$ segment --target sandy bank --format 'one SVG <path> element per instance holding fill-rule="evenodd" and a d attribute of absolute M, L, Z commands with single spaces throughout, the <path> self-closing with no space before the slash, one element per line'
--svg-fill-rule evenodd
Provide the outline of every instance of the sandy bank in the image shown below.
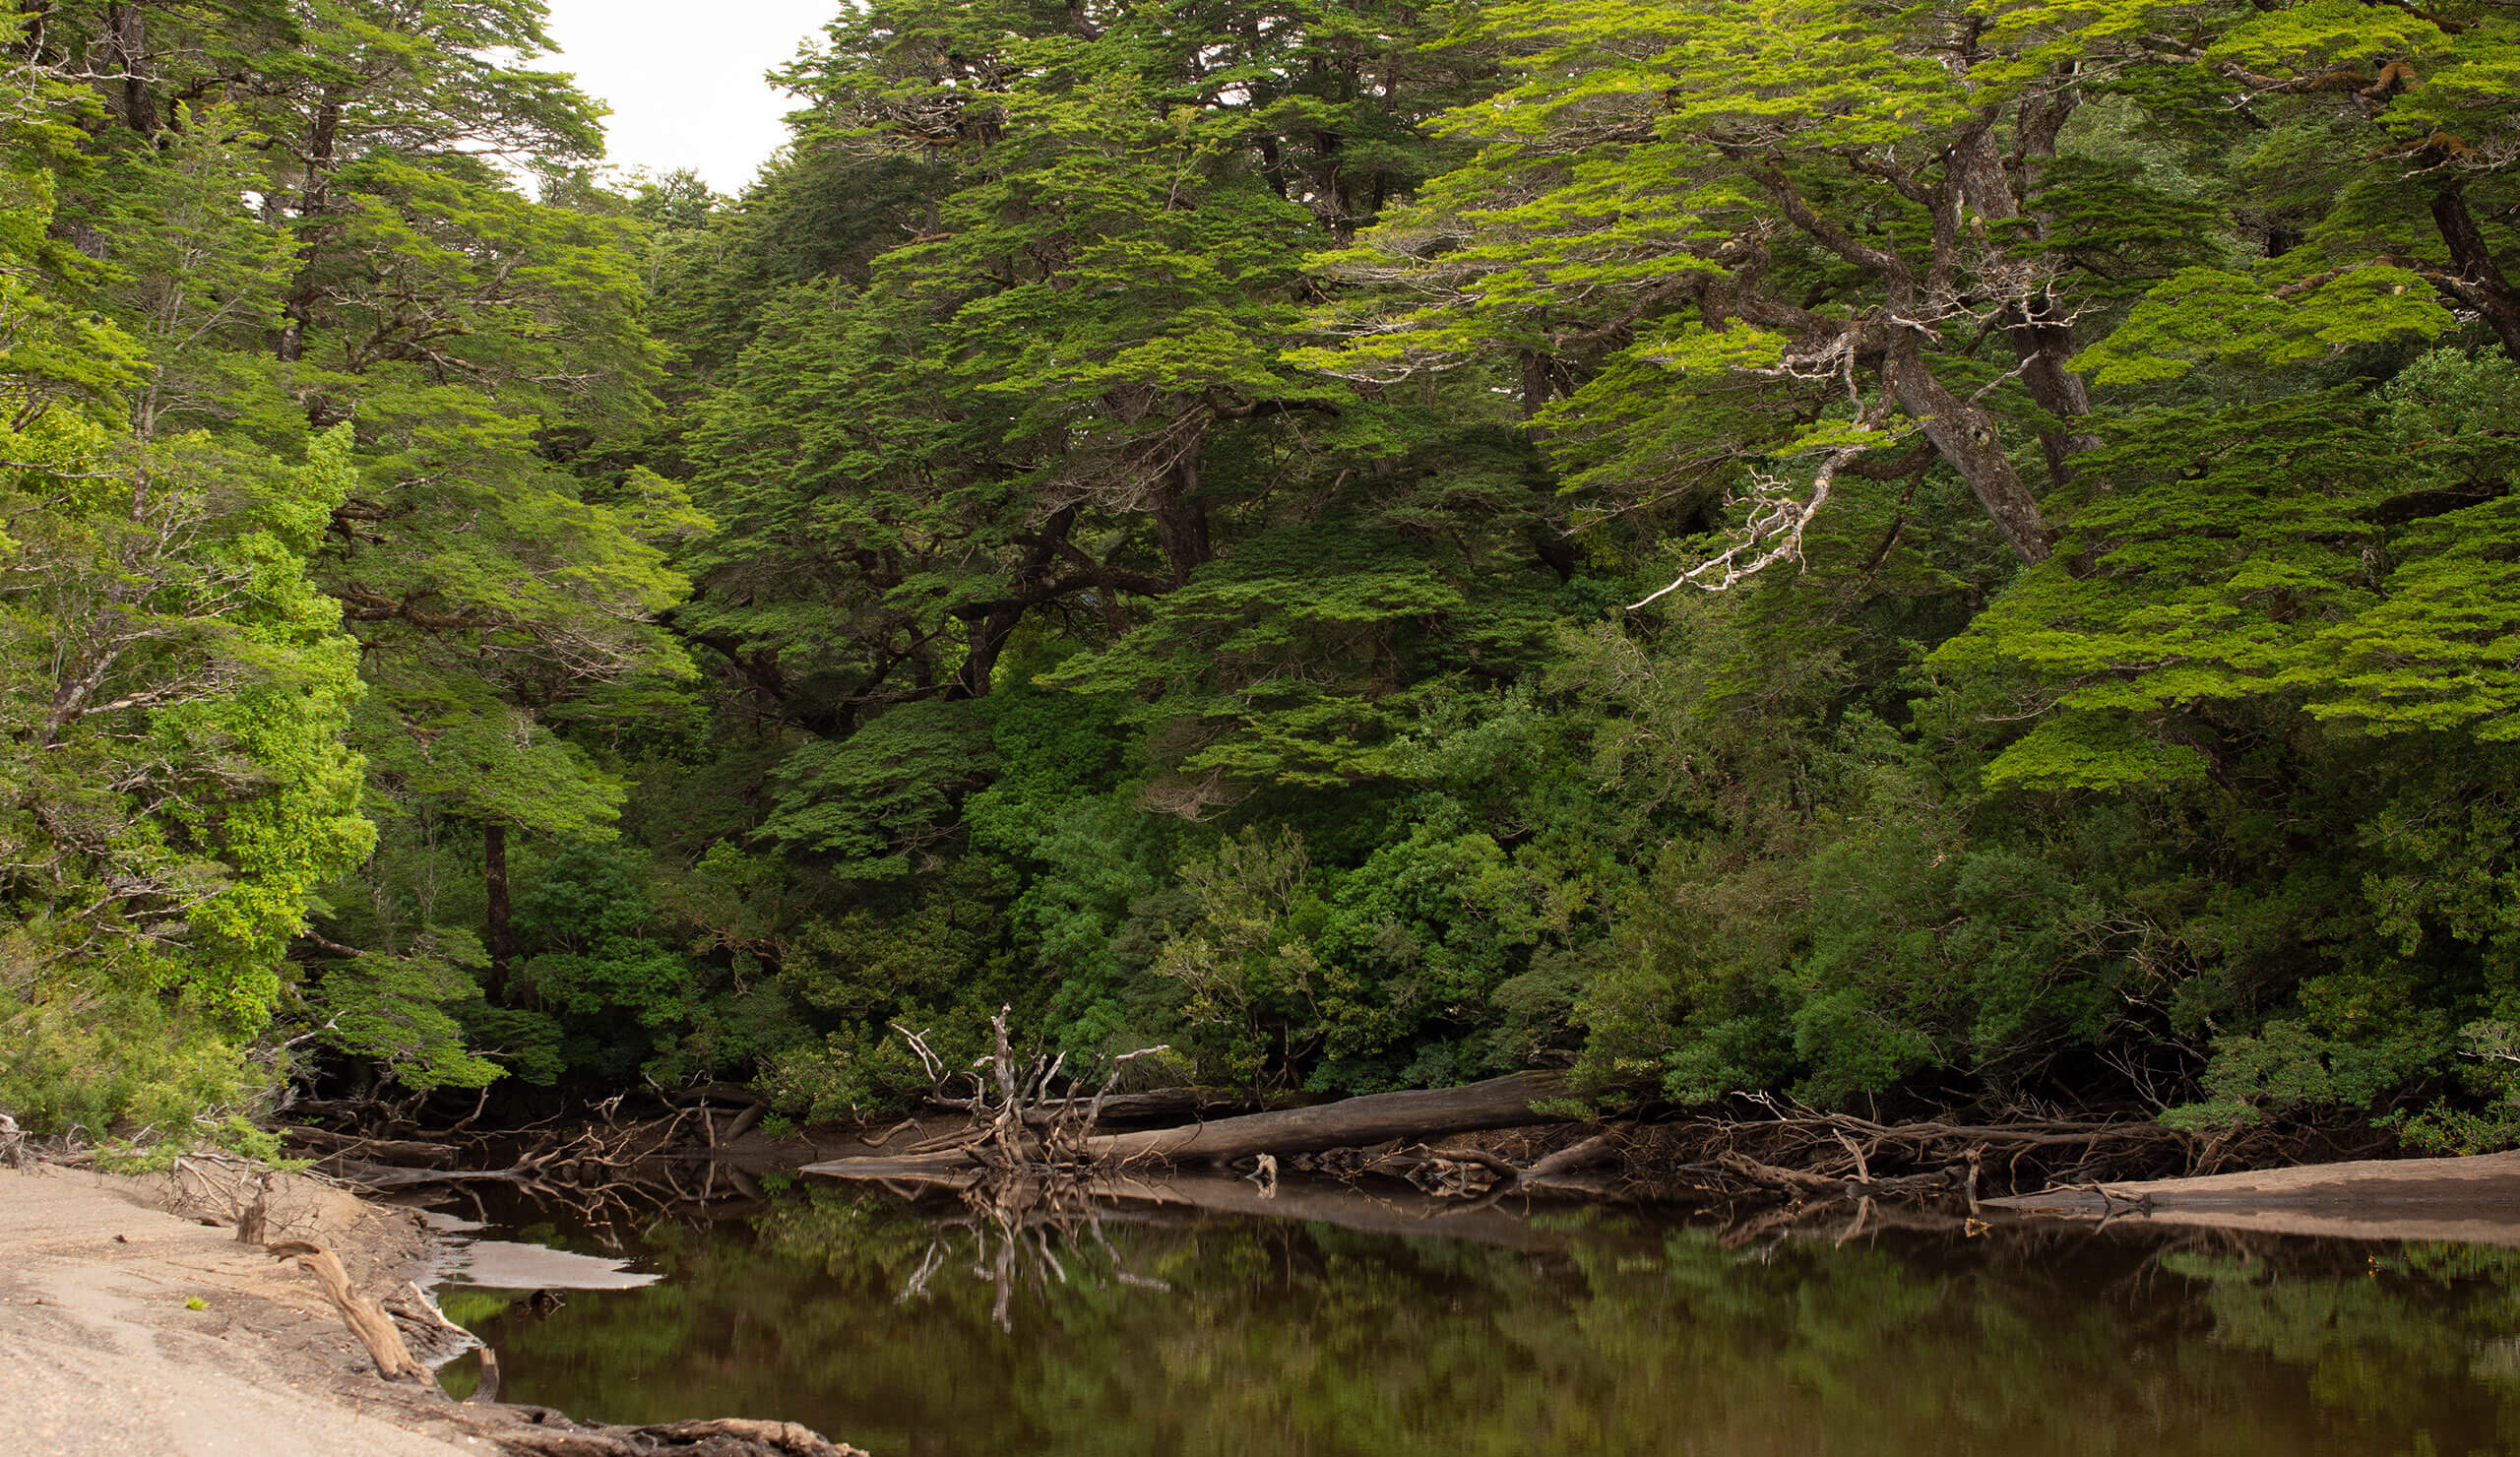
<path fill-rule="evenodd" d="M 199 1206 L 168 1181 L 40 1169 L 0 1172 L 0 1411 L 10 1415 L 0 1449 L 39 1457 L 439 1457 L 502 1452 L 549 1457 L 626 1457 L 635 1453 L 723 1453 L 729 1457 L 847 1457 L 856 1451 L 783 1423 L 713 1422 L 634 1429 L 583 1425 L 536 1408 L 457 1405 L 435 1388 L 386 1382 L 307 1273 L 187 1214 Z M 421 1271 L 432 1244 L 416 1214 L 367 1203 L 306 1180 L 287 1180 L 274 1198 L 271 1240 L 305 1239 L 336 1251 L 363 1292 L 380 1299 Z"/>
<path fill-rule="evenodd" d="M 343 1452 L 417 1457 L 484 1450 L 477 1436 L 409 1429 L 376 1398 L 365 1354 L 306 1276 L 215 1228 L 147 1206 L 164 1195 L 163 1182 L 39 1170 L 0 1172 L 0 1409 L 12 1413 L 10 1443 L 43 1454 L 251 1454 L 255 1457 L 330 1457 Z M 328 1208 L 300 1198 L 289 1222 L 296 1235 L 324 1235 L 363 1281 L 379 1279 L 380 1265 L 423 1247 L 408 1220 L 392 1231 L 352 1200 Z"/>

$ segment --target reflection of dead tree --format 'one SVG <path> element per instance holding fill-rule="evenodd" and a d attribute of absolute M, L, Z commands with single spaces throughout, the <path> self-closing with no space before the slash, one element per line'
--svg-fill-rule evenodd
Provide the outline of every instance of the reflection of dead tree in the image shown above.
<path fill-rule="evenodd" d="M 1030 1174 L 976 1182 L 961 1190 L 963 1213 L 935 1221 L 930 1246 L 897 1298 L 898 1304 L 923 1297 L 935 1276 L 948 1265 L 957 1235 L 968 1235 L 972 1241 L 970 1273 L 996 1289 L 990 1318 L 1004 1330 L 1012 1330 L 1011 1304 L 1018 1288 L 1029 1286 L 1045 1294 L 1052 1284 L 1069 1285 L 1071 1261 L 1083 1276 L 1099 1254 L 1117 1284 L 1169 1292 L 1167 1283 L 1130 1271 L 1102 1228 L 1101 1192 L 1079 1179 Z"/>
<path fill-rule="evenodd" d="M 1472 1201 L 1475 1207 L 1486 1207 L 1511 1194 L 1598 1196 L 1618 1192 L 1614 1186 L 1582 1177 L 1578 1172 L 1618 1159 L 1628 1139 L 1623 1130 L 1606 1129 L 1522 1163 L 1503 1150 L 1452 1144 L 1441 1146 L 1393 1142 L 1366 1148 L 1336 1150 L 1323 1155 L 1295 1155 L 1284 1167 L 1294 1172 L 1327 1173 L 1350 1181 L 1368 1176 L 1398 1177 L 1434 1197 Z"/>
<path fill-rule="evenodd" d="M 430 1144 L 289 1129 L 292 1141 L 325 1151 L 318 1168 L 343 1182 L 369 1190 L 433 1188 L 472 1196 L 477 1213 L 488 1220 L 477 1192 L 484 1185 L 505 1185 L 528 1191 L 539 1202 L 565 1207 L 610 1249 L 622 1248 L 622 1231 L 643 1227 L 662 1217 L 693 1215 L 729 1201 L 756 1202 L 763 1194 L 746 1172 L 696 1146 L 711 1118 L 705 1102 L 696 1102 L 654 1118 L 622 1120 L 618 1101 L 598 1108 L 600 1121 L 565 1127 L 539 1125 Z M 431 1167 L 461 1160 L 490 1167 Z M 393 1163 L 370 1162 L 370 1156 L 394 1159 Z"/>

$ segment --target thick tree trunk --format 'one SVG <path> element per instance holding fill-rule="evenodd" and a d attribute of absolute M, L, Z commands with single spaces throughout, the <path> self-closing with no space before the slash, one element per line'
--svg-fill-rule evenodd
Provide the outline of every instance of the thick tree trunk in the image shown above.
<path fill-rule="evenodd" d="M 2515 291 L 2499 268 L 2461 192 L 2453 186 L 2437 195 L 2430 207 L 2436 226 L 2452 258 L 2459 285 L 2449 290 L 2455 299 L 2478 312 L 2492 329 L 2509 356 L 2520 362 L 2520 291 Z"/>
<path fill-rule="evenodd" d="M 946 695 L 949 699 L 966 700 L 985 698 L 992 690 L 994 666 L 1022 619 L 1021 607 L 1006 607 L 965 621 L 969 647 L 964 663 L 957 672 L 955 682 Z"/>
<path fill-rule="evenodd" d="M 491 822 L 483 826 L 485 870 L 484 878 L 489 965 L 488 994 L 494 1003 L 504 996 L 517 952 L 511 918 L 509 869 L 507 855 L 507 826 Z"/>
<path fill-rule="evenodd" d="M 1932 373 L 1914 345 L 1904 343 L 1892 347 L 1882 366 L 1902 409 L 1919 420 L 1937 453 L 1960 475 L 1991 521 L 2016 551 L 2028 562 L 2044 561 L 2053 553 L 2053 539 L 2034 495 L 2023 483 L 2002 447 L 1998 425 L 1991 413 L 1953 395 Z"/>
<path fill-rule="evenodd" d="M 1441 1198 L 1398 1185 L 1377 1186 L 1369 1195 L 1345 1187 L 1310 1187 L 1291 1182 L 1265 1189 L 1244 1178 L 1213 1174 L 1139 1175 L 1122 1173 L 1093 1181 L 1088 1190 L 1099 1200 L 1137 1206 L 1150 1212 L 1166 1208 L 1304 1222 L 1379 1235 L 1427 1235 L 1533 1251 L 1562 1248 L 1567 1236 L 1514 1211 L 1467 1207 L 1461 1199 Z"/>
<path fill-rule="evenodd" d="M 2007 302 L 1997 320 L 2013 349 L 2025 390 L 2042 409 L 2064 423 L 2040 432 L 2052 482 L 2062 485 L 2069 475 L 2068 457 L 2094 443 L 2093 438 L 2076 430 L 2071 422 L 2092 414 L 2086 383 L 2068 367 L 2076 352 L 2071 322 L 2055 317 L 2053 298 L 2040 294 Z M 2024 217 L 2024 194 L 2036 190 L 2035 165 L 2053 155 L 2055 137 L 2074 107 L 2068 96 L 2042 106 L 2027 106 L 2019 118 L 2018 160 L 2023 169 L 2018 185 L 1993 136 L 1992 120 L 1963 137 L 1953 152 L 1953 167 L 1967 206 L 1984 219 L 2001 222 Z M 2044 214 L 2032 216 L 2044 237 L 2050 223 Z"/>
<path fill-rule="evenodd" d="M 149 90 L 149 60 L 145 11 L 137 4 L 114 4 L 107 7 L 104 27 L 107 38 L 106 62 L 120 73 L 118 112 L 124 125 L 142 137 L 154 136 L 159 126 L 156 99 Z"/>
<path fill-rule="evenodd" d="M 1213 558 L 1205 504 L 1197 498 L 1200 483 L 1196 468 L 1188 453 L 1173 467 L 1154 513 L 1159 539 L 1175 587 L 1186 583 L 1193 571 Z"/>
<path fill-rule="evenodd" d="M 317 107 L 309 137 L 304 175 L 298 203 L 298 218 L 303 227 L 327 209 L 330 176 L 336 158 L 343 106 L 328 94 Z M 317 250 L 311 235 L 299 250 L 299 274 L 284 303 L 284 320 L 276 351 L 280 361 L 293 363 L 303 358 L 306 333 L 319 292 L 314 278 Z"/>
<path fill-rule="evenodd" d="M 1551 509 L 1556 500 L 1554 481 L 1535 472 L 1532 487 L 1538 519 L 1528 527 L 1528 537 L 1537 559 L 1556 574 L 1561 583 L 1571 581 L 1582 561 L 1566 536 L 1560 512 Z M 1536 440 L 1543 433 L 1532 423 L 1548 403 L 1553 389 L 1548 355 L 1530 348 L 1519 353 L 1521 418 Z"/>
<path fill-rule="evenodd" d="M 2096 443 L 2097 437 L 2075 429 L 2071 422 L 2091 415 L 2092 408 L 2085 382 L 2067 366 L 2075 351 L 2071 324 L 2038 319 L 2025 304 L 2007 306 L 2002 321 L 2019 362 L 2023 384 L 2035 402 L 2065 424 L 2042 429 L 2041 437 L 2052 483 L 2062 486 L 2070 476 L 2069 456 Z M 2039 300 L 2042 306 L 2052 307 L 2052 300 Z"/>

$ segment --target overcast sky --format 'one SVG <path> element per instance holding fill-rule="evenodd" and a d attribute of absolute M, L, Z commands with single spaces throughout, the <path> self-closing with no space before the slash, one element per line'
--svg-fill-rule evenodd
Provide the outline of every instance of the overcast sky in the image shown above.
<path fill-rule="evenodd" d="M 760 163 L 788 139 L 782 117 L 796 101 L 762 82 L 764 72 L 787 61 L 840 10 L 837 0 L 548 0 L 550 32 L 561 54 L 545 65 L 576 73 L 582 89 L 612 108 L 606 124 L 610 162 L 625 168 L 694 169 L 717 191 L 735 194 L 751 181 Z"/>

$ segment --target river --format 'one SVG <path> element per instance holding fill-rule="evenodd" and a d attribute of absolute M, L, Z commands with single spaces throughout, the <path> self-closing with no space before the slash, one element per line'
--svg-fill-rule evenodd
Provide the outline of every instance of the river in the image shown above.
<path fill-rule="evenodd" d="M 877 1192 L 803 1181 L 738 1214 L 600 1225 L 522 1197 L 485 1207 L 493 1235 L 617 1257 L 662 1277 L 646 1288 L 544 1296 L 455 1284 L 440 1291 L 447 1309 L 499 1353 L 506 1400 L 549 1405 L 585 1419 L 641 1424 L 727 1414 L 797 1421 L 883 1457 L 1458 1457 L 1462 1454 L 1706 1454 L 1710 1457 L 2115 1454 L 2279 1457 L 2366 1453 L 2437 1457 L 2520 1449 L 2520 1250 L 2023 1223 L 1968 1234 L 1876 1221 L 1744 1235 L 1706 1220 L 1577 1208 L 1478 1224 L 1478 1238 L 1403 1235 L 1243 1216 L 1122 1209 L 1005 1239 L 992 1224 Z M 444 1374 L 459 1395 L 478 1376 L 470 1357 Z"/>

